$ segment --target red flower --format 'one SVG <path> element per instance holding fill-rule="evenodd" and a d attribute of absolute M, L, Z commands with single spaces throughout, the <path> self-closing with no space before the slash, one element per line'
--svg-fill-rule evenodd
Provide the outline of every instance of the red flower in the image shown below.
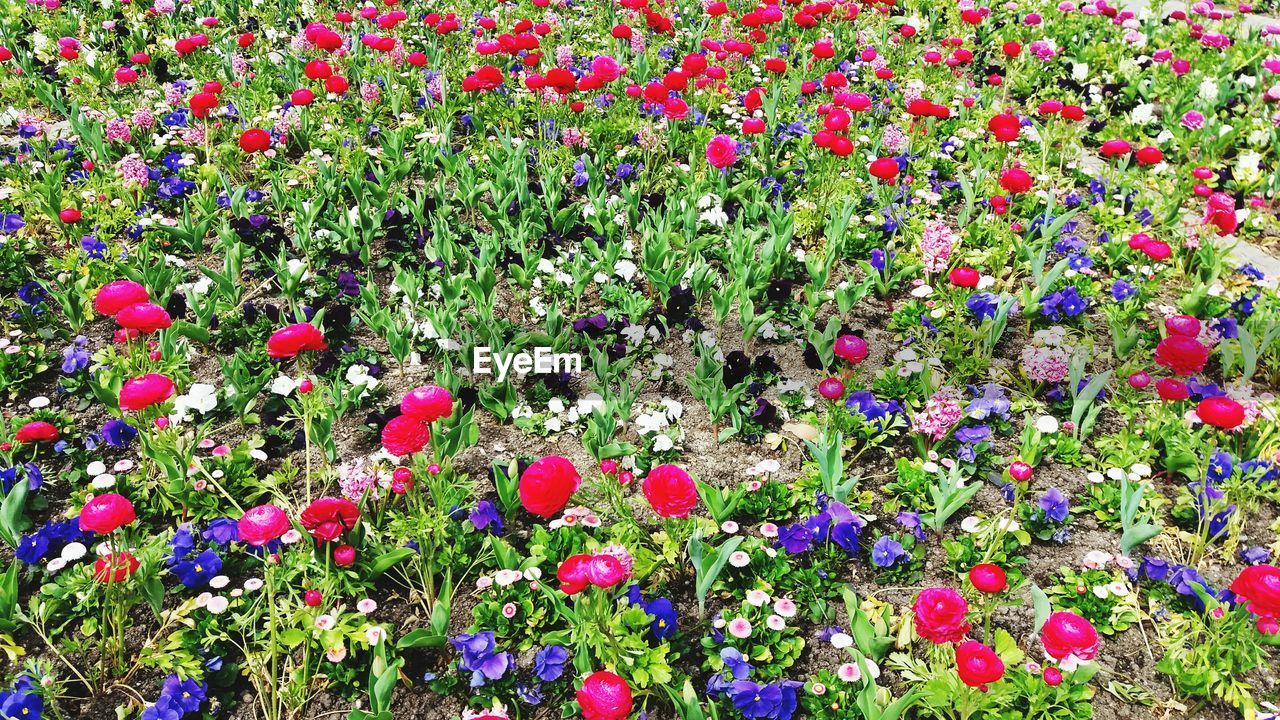
<path fill-rule="evenodd" d="M 323 497 L 314 501 L 302 512 L 301 523 L 317 540 L 329 542 L 336 540 L 344 531 L 355 528 L 360 516 L 359 510 L 355 503 L 348 499 L 335 497 Z"/>
<path fill-rule="evenodd" d="M 126 552 L 121 552 L 99 557 L 94 564 L 94 577 L 98 582 L 109 583 L 116 583 L 124 581 L 137 571 L 140 566 L 140 562 L 133 554 Z"/>
<path fill-rule="evenodd" d="M 990 563 L 984 563 L 975 566 L 970 570 L 968 576 L 970 581 L 977 590 L 984 593 L 991 594 L 999 593 L 1007 589 L 1007 576 L 1005 571 L 997 565 Z"/>
<path fill-rule="evenodd" d="M 333 555 L 334 563 L 339 567 L 350 567 L 356 562 L 357 556 L 356 548 L 348 544 L 343 544 L 335 548 Z"/>
<path fill-rule="evenodd" d="M 188 105 L 193 114 L 196 118 L 205 118 L 209 117 L 213 110 L 216 109 L 219 103 L 217 96 L 209 92 L 200 92 L 193 95 L 188 101 Z"/>
<path fill-rule="evenodd" d="M 290 101 L 294 106 L 305 106 L 311 104 L 314 100 L 315 96 L 314 92 L 307 88 L 300 88 L 291 92 Z"/>
<path fill-rule="evenodd" d="M 120 310 L 115 316 L 116 321 L 124 328 L 144 334 L 149 334 L 172 326 L 172 319 L 167 311 L 162 307 L 150 302 L 143 302 L 130 305 Z"/>
<path fill-rule="evenodd" d="M 853 335 L 841 335 L 835 341 L 833 350 L 835 355 L 852 364 L 859 364 L 867 358 L 869 351 L 866 341 L 861 337 Z"/>
<path fill-rule="evenodd" d="M 1195 339 L 1183 336 L 1176 335 L 1163 338 L 1157 345 L 1154 358 L 1157 364 L 1167 368 L 1177 375 L 1189 375 L 1203 371 L 1209 356 L 1209 349 Z"/>
<path fill-rule="evenodd" d="M 882 182 L 891 183 L 899 173 L 900 169 L 896 160 L 886 157 L 875 159 L 871 162 L 868 168 L 869 174 Z"/>
<path fill-rule="evenodd" d="M 277 330 L 270 337 L 267 344 L 269 358 L 275 359 L 291 358 L 296 356 L 299 352 L 308 350 L 317 351 L 327 350 L 328 346 L 321 331 L 309 323 L 296 323 Z"/>
<path fill-rule="evenodd" d="M 564 559 L 557 571 L 557 578 L 561 585 L 560 590 L 568 595 L 574 595 L 586 589 L 590 583 L 588 572 L 588 568 L 593 556 L 589 554 L 576 554 Z"/>
<path fill-rule="evenodd" d="M 123 496 L 115 493 L 107 493 L 96 496 L 87 502 L 79 513 L 79 526 L 82 531 L 90 531 L 103 534 L 109 534 L 120 528 L 133 522 L 136 518 L 136 512 L 131 502 Z"/>
<path fill-rule="evenodd" d="M 1001 680 L 1005 671 L 1004 663 L 992 649 L 977 641 L 971 640 L 956 645 L 956 666 L 959 677 L 967 686 L 975 687 L 986 693 L 988 684 Z"/>
<path fill-rule="evenodd" d="M 1173 315 L 1165 318 L 1164 325 L 1169 335 L 1175 335 L 1193 338 L 1197 338 L 1201 330 L 1201 323 L 1197 318 L 1187 315 Z"/>
<path fill-rule="evenodd" d="M 60 221 L 66 224 L 73 224 L 79 222 L 82 217 L 82 212 L 77 208 L 67 208 L 60 211 L 58 215 Z"/>
<path fill-rule="evenodd" d="M 453 408 L 453 397 L 447 389 L 434 385 L 427 385 L 414 388 L 407 393 L 401 401 L 400 407 L 402 414 L 414 417 L 425 423 L 430 423 L 442 418 L 451 416 Z"/>
<path fill-rule="evenodd" d="M 15 435 L 15 441 L 19 443 L 50 442 L 59 440 L 60 434 L 56 426 L 46 421 L 31 421 L 20 427 Z"/>
<path fill-rule="evenodd" d="M 407 415 L 400 415 L 390 420 L 384 427 L 381 434 L 381 443 L 384 449 L 393 456 L 401 457 L 422 451 L 428 444 L 430 440 L 430 431 L 427 425 L 419 418 Z"/>
<path fill-rule="evenodd" d="M 162 402 L 168 399 L 174 394 L 175 388 L 173 381 L 163 375 L 153 373 L 144 375 L 127 381 L 123 384 L 119 393 L 119 406 L 122 411 L 129 412 L 141 410 Z"/>
<path fill-rule="evenodd" d="M 1230 585 L 1231 592 L 1244 601 L 1249 611 L 1264 618 L 1280 618 L 1280 568 L 1267 564 L 1246 567 Z"/>
<path fill-rule="evenodd" d="M 1020 194 L 1028 192 L 1032 188 L 1033 181 L 1030 175 L 1024 170 L 1018 167 L 1014 167 L 1005 170 L 1001 175 L 999 182 L 1002 189 L 1011 194 Z"/>
<path fill-rule="evenodd" d="M 548 519 L 562 510 L 579 487 L 581 482 L 579 473 L 570 461 L 560 456 L 546 456 L 536 461 L 527 468 L 521 476 L 519 482 L 519 494 L 523 507 L 533 514 Z"/>
<path fill-rule="evenodd" d="M 913 606 L 916 633 L 936 644 L 943 644 L 960 640 L 972 628 L 966 618 L 969 607 L 966 600 L 955 590 L 948 588 L 927 588 L 919 594 Z"/>
<path fill-rule="evenodd" d="M 93 305 L 96 312 L 103 315 L 114 316 L 128 306 L 140 303 L 148 303 L 150 299 L 148 292 L 141 284 L 131 280 L 118 280 L 105 284 L 95 295 Z"/>
<path fill-rule="evenodd" d="M 260 547 L 278 538 L 290 529 L 290 524 L 285 511 L 274 505 L 267 504 L 254 507 L 246 511 L 238 522 L 238 532 L 239 540 L 255 547 Z"/>
<path fill-rule="evenodd" d="M 1018 139 L 1020 131 L 1020 123 L 1017 117 L 1011 114 L 1006 113 L 1002 113 L 994 116 L 989 120 L 987 125 L 988 129 L 993 135 L 998 142 L 1007 143 L 1012 142 Z"/>
<path fill-rule="evenodd" d="M 1131 147 L 1130 143 L 1122 139 L 1113 139 L 1103 143 L 1100 148 L 1100 153 L 1103 157 L 1112 158 L 1126 155 L 1131 151 Z"/>
<path fill-rule="evenodd" d="M 685 518 L 696 505 L 698 500 L 696 484 L 686 471 L 674 464 L 664 464 L 652 469 L 644 479 L 642 487 L 643 494 L 658 515 L 668 518 Z"/>
<path fill-rule="evenodd" d="M 1214 427 L 1225 430 L 1232 430 L 1238 427 L 1245 421 L 1245 408 L 1238 402 L 1226 396 L 1216 396 L 1203 399 L 1197 406 L 1196 413 L 1201 421 Z"/>
<path fill-rule="evenodd" d="M 1231 235 L 1238 227 L 1235 208 L 1235 201 L 1233 197 L 1221 192 L 1215 192 L 1210 195 L 1202 222 L 1213 225 L 1216 229 L 1219 236 Z"/>
<path fill-rule="evenodd" d="M 976 269 L 968 267 L 961 267 L 951 270 L 948 276 L 949 281 L 954 287 L 971 288 L 976 288 L 980 280 L 980 274 Z"/>
<path fill-rule="evenodd" d="M 631 712 L 633 705 L 632 693 L 626 681 L 621 677 L 609 671 L 596 671 L 587 677 L 576 695 L 584 720 L 624 720 Z"/>
<path fill-rule="evenodd" d="M 1135 157 L 1139 164 L 1147 166 L 1157 164 L 1163 161 L 1164 157 L 1162 151 L 1155 147 L 1151 146 L 1144 146 L 1135 153 Z"/>
<path fill-rule="evenodd" d="M 1088 620 L 1074 613 L 1067 611 L 1061 611 L 1050 614 L 1041 632 L 1041 638 L 1047 653 L 1055 659 L 1061 661 L 1073 656 L 1079 660 L 1086 661 L 1095 658 L 1099 649 L 1099 635 Z"/>
<path fill-rule="evenodd" d="M 1172 378 L 1162 378 L 1156 381 L 1156 389 L 1159 398 L 1164 401 L 1178 401 L 1187 399 L 1189 396 L 1189 390 L 1185 383 L 1179 380 Z"/>
<path fill-rule="evenodd" d="M 254 153 L 267 151 L 271 146 L 271 136 L 267 131 L 259 128 L 252 128 L 243 132 L 239 139 L 239 145 L 243 152 L 251 154 Z"/>

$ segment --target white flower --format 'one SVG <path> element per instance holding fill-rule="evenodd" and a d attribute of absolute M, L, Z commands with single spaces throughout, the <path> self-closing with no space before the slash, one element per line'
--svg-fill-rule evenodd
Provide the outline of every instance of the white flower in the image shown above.
<path fill-rule="evenodd" d="M 653 445 L 653 451 L 658 452 L 665 452 L 673 449 L 674 444 L 670 436 L 663 434 L 656 435 Z"/>
<path fill-rule="evenodd" d="M 1035 426 L 1036 430 L 1044 434 L 1053 434 L 1058 432 L 1059 428 L 1059 423 L 1057 419 L 1049 415 L 1044 415 L 1037 418 L 1035 422 Z"/>
<path fill-rule="evenodd" d="M 359 395 L 360 398 L 364 398 L 368 393 L 377 387 L 380 383 L 377 379 L 370 375 L 368 367 L 362 363 L 355 363 L 348 367 L 345 376 L 346 381 L 354 387 L 359 387 L 363 388 Z"/>
<path fill-rule="evenodd" d="M 1091 550 L 1084 556 L 1083 565 L 1085 568 L 1098 569 L 1105 567 L 1113 558 L 1112 554 L 1099 550 Z"/>
<path fill-rule="evenodd" d="M 285 375 L 279 375 L 273 382 L 270 389 L 273 394 L 284 396 L 290 395 L 297 388 L 297 383 L 291 378 Z"/>
<path fill-rule="evenodd" d="M 87 548 L 84 544 L 77 542 L 73 542 L 66 545 L 62 550 L 60 554 L 61 559 L 67 562 L 71 562 L 83 558 L 87 553 Z"/>
<path fill-rule="evenodd" d="M 833 634 L 830 638 L 830 641 L 833 647 L 837 649 L 842 649 L 850 647 L 853 645 L 853 638 L 849 635 L 842 632 Z"/>
<path fill-rule="evenodd" d="M 637 270 L 637 266 L 631 261 L 624 259 L 620 259 L 614 266 L 615 273 L 624 280 L 630 282 L 634 276 Z"/>

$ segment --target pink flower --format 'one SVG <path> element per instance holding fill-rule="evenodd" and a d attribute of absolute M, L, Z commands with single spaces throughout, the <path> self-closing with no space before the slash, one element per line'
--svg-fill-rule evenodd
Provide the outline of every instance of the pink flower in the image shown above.
<path fill-rule="evenodd" d="M 1060 611 L 1050 615 L 1041 631 L 1041 638 L 1047 653 L 1056 660 L 1063 661 L 1073 657 L 1077 660 L 1086 661 L 1096 658 L 1099 648 L 1099 634 L 1088 620 L 1074 613 L 1067 611 Z"/>
<path fill-rule="evenodd" d="M 960 640 L 972 628 L 966 619 L 968 608 L 967 601 L 952 588 L 928 588 L 921 592 L 914 603 L 915 627 L 917 634 L 935 644 L 943 644 Z"/>
<path fill-rule="evenodd" d="M 153 373 L 129 380 L 123 384 L 119 393 L 119 406 L 122 411 L 129 412 L 144 409 L 168 399 L 174 394 L 175 388 L 173 381 L 163 375 Z"/>
<path fill-rule="evenodd" d="M 730 136 L 723 134 L 718 134 L 709 141 L 706 150 L 706 156 L 710 165 L 718 169 L 723 170 L 737 162 L 737 143 Z"/>
<path fill-rule="evenodd" d="M 256 547 L 260 547 L 278 538 L 291 528 L 286 513 L 276 505 L 265 504 L 248 509 L 238 522 L 238 534 L 241 541 Z"/>
<path fill-rule="evenodd" d="M 400 404 L 402 414 L 414 417 L 428 424 L 452 414 L 453 404 L 453 397 L 447 389 L 434 385 L 428 385 L 415 388 L 406 393 Z"/>

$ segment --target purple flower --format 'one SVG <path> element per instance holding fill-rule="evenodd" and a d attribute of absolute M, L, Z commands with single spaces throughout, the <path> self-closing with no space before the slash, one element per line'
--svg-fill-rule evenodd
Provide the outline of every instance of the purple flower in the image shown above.
<path fill-rule="evenodd" d="M 470 686 L 474 688 L 481 687 L 488 682 L 501 679 L 513 664 L 510 652 L 497 652 L 495 636 L 492 631 L 484 631 L 473 634 L 459 635 L 451 640 L 452 645 L 463 656 L 459 661 L 459 668 L 472 672 Z"/>
<path fill-rule="evenodd" d="M 908 554 L 900 543 L 886 534 L 878 539 L 871 550 L 871 559 L 874 565 L 881 568 L 889 568 L 908 557 Z"/>
<path fill-rule="evenodd" d="M 1046 518 L 1060 524 L 1066 521 L 1070 511 L 1068 498 L 1057 487 L 1051 487 L 1038 499 L 1038 505 Z"/>
<path fill-rule="evenodd" d="M 564 667 L 568 658 L 568 652 L 565 647 L 558 645 L 547 645 L 538 652 L 534 661 L 534 673 L 542 682 L 551 682 L 560 678 L 564 671 Z"/>

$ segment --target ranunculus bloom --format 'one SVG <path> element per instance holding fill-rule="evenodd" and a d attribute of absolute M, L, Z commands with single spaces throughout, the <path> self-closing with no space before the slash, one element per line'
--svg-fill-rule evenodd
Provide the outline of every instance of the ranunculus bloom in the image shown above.
<path fill-rule="evenodd" d="M 59 440 L 60 434 L 56 426 L 46 421 L 32 421 L 26 423 L 19 428 L 15 435 L 15 441 L 19 443 L 50 442 Z"/>
<path fill-rule="evenodd" d="M 827 377 L 818 384 L 818 391 L 821 396 L 829 400 L 834 400 L 843 397 L 845 388 L 843 383 L 839 378 L 833 377 Z"/>
<path fill-rule="evenodd" d="M 360 515 L 357 505 L 347 498 L 331 497 L 321 497 L 311 503 L 301 514 L 302 525 L 318 540 L 329 542 L 336 540 L 342 533 L 355 527 L 358 522 Z"/>
<path fill-rule="evenodd" d="M 140 566 L 140 561 L 130 552 L 118 552 L 99 557 L 94 563 L 94 580 L 105 583 L 115 583 L 122 582 L 132 576 Z"/>
<path fill-rule="evenodd" d="M 959 267 L 950 271 L 948 277 L 949 281 L 953 286 L 971 289 L 976 288 L 980 280 L 980 274 L 976 269 L 969 267 Z"/>
<path fill-rule="evenodd" d="M 1244 602 L 1249 611 L 1264 618 L 1280 618 L 1280 569 L 1268 563 L 1246 567 L 1230 585 L 1231 592 Z"/>
<path fill-rule="evenodd" d="M 994 115 L 988 122 L 988 129 L 993 135 L 998 142 L 1007 143 L 1012 142 L 1018 139 L 1020 131 L 1020 123 L 1017 117 L 1011 114 L 1005 113 Z"/>
<path fill-rule="evenodd" d="M 724 169 L 737 162 L 737 143 L 730 136 L 723 134 L 717 134 L 709 141 L 705 151 L 707 159 L 710 165 L 718 169 Z"/>
<path fill-rule="evenodd" d="M 1197 406 L 1196 413 L 1200 420 L 1206 424 L 1225 430 L 1232 430 L 1238 427 L 1244 422 L 1245 416 L 1244 407 L 1238 402 L 1228 397 L 1222 396 L 1216 396 L 1203 399 Z"/>
<path fill-rule="evenodd" d="M 334 563 L 339 567 L 348 567 L 353 566 L 357 558 L 357 552 L 355 547 L 349 544 L 343 544 L 335 548 L 333 554 Z"/>
<path fill-rule="evenodd" d="M 1103 143 L 1100 148 L 1100 153 L 1103 157 L 1112 158 L 1128 154 L 1131 150 L 1131 144 L 1123 139 L 1113 139 Z"/>
<path fill-rule="evenodd" d="M 142 302 L 130 305 L 120 310 L 115 317 L 117 322 L 124 328 L 137 331 L 144 334 L 149 334 L 172 326 L 172 319 L 169 314 L 164 308 L 149 302 Z"/>
<path fill-rule="evenodd" d="M 1196 339 L 1183 336 L 1173 335 L 1162 339 L 1157 345 L 1154 358 L 1157 364 L 1167 368 L 1176 374 L 1185 376 L 1203 371 L 1209 356 L 1209 349 Z"/>
<path fill-rule="evenodd" d="M 301 351 L 322 351 L 329 348 L 321 331 L 309 323 L 296 323 L 275 331 L 268 340 L 267 346 L 269 357 L 275 359 L 293 358 Z"/>
<path fill-rule="evenodd" d="M 643 481 L 642 492 L 658 515 L 669 518 L 685 518 L 696 505 L 698 498 L 696 484 L 686 471 L 674 464 L 664 464 L 652 469 Z"/>
<path fill-rule="evenodd" d="M 609 671 L 596 671 L 585 679 L 581 688 L 577 691 L 576 698 L 581 709 L 584 720 L 623 720 L 629 716 L 633 706 L 632 692 L 627 683 L 623 678 Z"/>
<path fill-rule="evenodd" d="M 946 588 L 927 588 L 919 594 L 913 606 L 916 634 L 936 644 L 942 644 L 958 641 L 972 629 L 966 618 L 969 607 L 966 600 L 954 589 Z"/>
<path fill-rule="evenodd" d="M 999 181 L 1001 187 L 1007 192 L 1011 194 L 1020 194 L 1028 192 L 1031 188 L 1033 183 L 1032 177 L 1024 170 L 1018 167 L 1014 167 L 1005 170 L 1001 175 Z"/>
<path fill-rule="evenodd" d="M 1224 236 L 1232 234 L 1238 227 L 1235 208 L 1235 201 L 1233 197 L 1221 192 L 1215 192 L 1210 195 L 1202 222 L 1212 225 L 1216 228 L 1218 236 Z"/>
<path fill-rule="evenodd" d="M 1001 680 L 1005 670 L 1004 663 L 992 649 L 977 641 L 971 640 L 956 645 L 956 665 L 959 678 L 968 686 L 977 688 L 985 692 L 988 684 Z"/>
<path fill-rule="evenodd" d="M 1164 401 L 1178 401 L 1187 399 L 1189 396 L 1189 390 L 1184 382 L 1173 378 L 1161 378 L 1155 382 L 1158 397 Z"/>
<path fill-rule="evenodd" d="M 118 280 L 105 284 L 95 295 L 93 304 L 95 312 L 102 315 L 113 316 L 125 308 L 132 305 L 151 302 L 148 292 L 141 284 L 131 280 Z"/>
<path fill-rule="evenodd" d="M 79 514 L 79 526 L 82 531 L 90 531 L 103 534 L 109 534 L 120 528 L 133 522 L 136 518 L 136 512 L 131 502 L 121 494 L 107 493 L 96 496 L 87 502 Z"/>
<path fill-rule="evenodd" d="M 1047 653 L 1056 660 L 1062 661 L 1072 656 L 1081 661 L 1087 661 L 1096 657 L 1099 649 L 1099 634 L 1088 620 L 1070 611 L 1061 611 L 1050 614 L 1041 631 L 1041 638 Z"/>
<path fill-rule="evenodd" d="M 868 169 L 869 174 L 874 177 L 883 182 L 892 182 L 900 172 L 899 163 L 892 158 L 887 157 L 883 157 L 875 160 L 870 163 Z"/>
<path fill-rule="evenodd" d="M 533 514 L 548 519 L 561 511 L 567 504 L 572 495 L 578 490 L 581 480 L 579 473 L 571 462 L 565 458 L 553 455 L 544 457 L 531 464 L 520 477 L 518 490 L 523 507 Z"/>
<path fill-rule="evenodd" d="M 422 451 L 428 444 L 430 440 L 430 431 L 428 426 L 419 418 L 408 415 L 400 415 L 387 422 L 381 433 L 381 444 L 388 453 L 396 457 L 402 457 Z"/>
<path fill-rule="evenodd" d="M 266 504 L 253 507 L 245 511 L 238 523 L 238 534 L 239 540 L 248 544 L 259 547 L 278 538 L 290 529 L 290 523 L 284 510 L 272 504 Z"/>
<path fill-rule="evenodd" d="M 867 358 L 869 351 L 868 345 L 864 339 L 855 335 L 841 335 L 836 340 L 833 348 L 834 354 L 852 364 L 859 364 Z"/>
<path fill-rule="evenodd" d="M 131 412 L 141 410 L 169 399 L 175 392 L 174 381 L 163 375 L 151 373 L 126 381 L 121 387 L 118 400 L 120 409 L 125 412 Z"/>
<path fill-rule="evenodd" d="M 1164 324 L 1169 335 L 1175 335 L 1193 338 L 1197 337 L 1201 330 L 1201 322 L 1193 316 L 1185 315 L 1173 315 L 1165 318 Z"/>
<path fill-rule="evenodd" d="M 434 385 L 427 385 L 414 388 L 405 394 L 400 404 L 401 412 L 405 415 L 414 417 L 428 424 L 437 420 L 451 415 L 453 407 L 453 397 L 447 389 Z"/>
<path fill-rule="evenodd" d="M 252 128 L 243 132 L 239 139 L 239 147 L 246 153 L 266 152 L 271 146 L 271 136 L 267 131 L 259 128 Z"/>
<path fill-rule="evenodd" d="M 590 583 L 588 567 L 593 556 L 589 554 L 581 553 L 570 556 L 562 562 L 557 571 L 557 578 L 561 585 L 560 590 L 568 595 L 574 595 L 586 589 Z"/>
<path fill-rule="evenodd" d="M 1002 592 L 1007 586 L 1007 573 L 997 565 L 990 563 L 982 563 L 971 568 L 968 577 L 975 588 L 981 592 L 991 594 Z"/>
<path fill-rule="evenodd" d="M 599 553 L 591 556 L 586 565 L 586 573 L 588 581 L 593 585 L 606 589 L 611 588 L 624 580 L 628 574 L 626 567 L 617 557 L 607 554 Z"/>

